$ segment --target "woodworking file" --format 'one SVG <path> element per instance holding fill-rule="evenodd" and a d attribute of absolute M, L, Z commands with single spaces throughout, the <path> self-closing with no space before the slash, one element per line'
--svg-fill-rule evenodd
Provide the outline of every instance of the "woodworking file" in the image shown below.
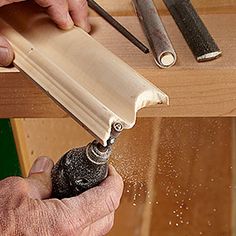
<path fill-rule="evenodd" d="M 201 19 L 193 6 L 190 0 L 163 0 L 180 30 L 193 54 L 198 62 L 202 62 L 212 60 L 218 58 L 222 53 L 212 37 Z"/>

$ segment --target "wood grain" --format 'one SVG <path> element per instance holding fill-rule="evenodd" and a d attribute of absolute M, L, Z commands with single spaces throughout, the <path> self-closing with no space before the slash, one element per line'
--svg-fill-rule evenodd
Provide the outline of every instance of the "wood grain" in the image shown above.
<path fill-rule="evenodd" d="M 236 1 L 234 0 L 193 0 L 191 1 L 198 11 L 202 14 L 217 13 L 217 14 L 228 13 L 235 13 L 236 7 Z M 113 1 L 103 0 L 97 0 L 97 2 L 112 14 L 118 16 L 130 15 L 134 15 L 134 11 L 132 6 L 131 1 L 123 0 L 119 0 L 115 5 Z M 169 14 L 162 0 L 154 0 L 154 2 L 160 14 L 165 14 L 163 15 Z M 96 15 L 91 10 L 91 15 Z"/>
<path fill-rule="evenodd" d="M 232 192 L 232 196 L 231 194 L 232 202 L 232 209 L 231 216 L 232 232 L 232 236 L 236 236 L 236 220 L 235 222 L 236 216 L 236 172 L 234 171 L 233 170 L 232 177 L 232 187 L 233 185 Z M 232 169 L 235 170 L 236 168 L 236 118 L 233 118 L 232 125 L 232 150 L 231 148 L 232 154 Z"/>
<path fill-rule="evenodd" d="M 160 231 L 162 235 L 168 236 L 177 235 L 186 236 L 191 235 L 195 236 L 200 235 L 221 235 L 228 236 L 232 234 L 231 221 L 232 208 L 233 200 L 231 196 L 233 188 L 232 177 L 235 170 L 232 166 L 232 141 L 233 134 L 232 123 L 232 119 L 213 118 L 211 119 L 189 119 L 162 119 L 159 148 L 156 156 L 158 165 L 156 179 L 156 197 L 155 201 L 159 203 L 153 212 L 152 219 L 152 223 L 153 227 L 150 232 L 151 236 L 158 235 Z"/>
<path fill-rule="evenodd" d="M 139 118 L 134 129 L 122 133 L 114 147 L 112 162 L 124 178 L 125 186 L 124 195 L 122 199 L 121 206 L 116 214 L 115 225 L 109 236 L 134 235 L 138 236 L 149 235 L 171 236 L 175 235 L 188 236 L 196 236 L 201 235 L 214 236 L 218 235 L 231 236 L 232 230 L 231 216 L 232 212 L 232 199 L 231 195 L 236 183 L 231 181 L 235 170 L 232 165 L 232 140 L 234 136 L 232 126 L 232 119 L 228 118 Z M 71 119 L 20 119 L 15 121 L 15 130 L 19 140 L 24 140 L 25 146 L 18 145 L 18 152 L 24 160 L 26 173 L 31 165 L 38 156 L 50 156 L 55 161 L 67 151 L 73 147 L 86 145 L 93 138 Z"/>
<path fill-rule="evenodd" d="M 1 11 L 0 30 L 1 34 L 8 38 L 15 52 L 14 64 L 19 68 L 36 83 L 50 96 L 61 105 L 74 117 L 92 132 L 96 138 L 106 145 L 110 136 L 112 124 L 116 122 L 121 123 L 124 129 L 130 129 L 135 125 L 137 111 L 142 108 L 157 104 L 168 104 L 168 96 L 146 80 L 123 61 L 85 32 L 79 28 L 74 28 L 64 32 L 54 26 L 49 17 L 43 13 L 39 11 L 37 6 L 28 2 L 5 8 Z"/>
<path fill-rule="evenodd" d="M 236 112 L 235 108 L 236 100 L 235 96 L 236 92 L 235 82 L 236 74 L 236 28 L 231 26 L 236 24 L 236 14 L 222 14 L 219 22 L 217 15 L 204 15 L 203 19 L 207 26 L 219 45 L 223 52 L 223 57 L 211 62 L 199 64 L 195 60 L 170 16 L 163 17 L 163 21 L 173 42 L 178 55 L 178 61 L 176 66 L 167 70 L 161 70 L 157 68 L 151 55 L 144 55 L 137 49 L 106 23 L 102 19 L 94 17 L 92 21 L 94 26 L 94 30 L 92 36 L 117 55 L 145 77 L 160 88 L 170 96 L 170 106 L 161 108 L 159 107 L 154 107 L 143 110 L 138 115 L 142 117 L 161 116 L 165 117 L 204 116 L 235 116 Z M 28 80 L 18 73 L 0 73 L 1 85 L 0 102 L 1 100 L 0 113 L 0 117 L 65 117 L 66 113 L 61 110 L 48 98 Z M 119 21 L 125 25 L 143 40 L 145 39 L 136 17 L 118 17 Z M 111 40 L 110 35 L 115 35 Z M 137 27 L 132 26 L 137 25 Z"/>
<path fill-rule="evenodd" d="M 230 187 L 235 187 L 232 183 L 231 147 L 232 134 L 231 129 L 231 119 L 212 118 L 179 119 L 165 118 L 158 127 L 155 118 L 143 118 L 138 120 L 136 127 L 120 136 L 114 151 L 115 164 L 118 170 L 122 170 L 122 174 L 125 179 L 126 186 L 121 205 L 116 215 L 115 226 L 109 235 L 113 236 L 122 235 L 133 235 L 140 236 L 144 206 L 144 202 L 148 202 L 149 198 L 145 186 L 141 192 L 136 192 L 131 176 L 135 176 L 139 180 L 138 185 L 147 183 L 147 179 L 144 174 L 149 170 L 148 165 L 150 158 L 150 144 L 153 140 L 153 131 L 157 130 L 161 135 L 159 139 L 157 155 L 152 157 L 157 159 L 157 168 L 158 173 L 155 183 L 156 187 L 152 196 L 156 197 L 152 210 L 153 214 L 150 231 L 150 235 L 171 236 L 175 235 L 190 236 L 206 235 L 211 236 L 222 235 L 227 236 L 232 235 L 231 221 L 232 207 Z M 205 64 L 196 64 L 180 33 L 170 16 L 163 17 L 166 26 L 176 48 L 179 58 L 178 65 L 171 70 L 165 71 L 157 70 L 151 56 L 144 56 L 100 18 L 91 18 L 93 25 L 93 36 L 104 45 L 151 81 L 158 85 L 171 96 L 171 106 L 164 108 L 152 108 L 141 112 L 139 116 L 235 116 L 236 99 L 235 72 L 236 33 L 235 24 L 236 0 L 192 0 L 193 4 L 202 15 L 204 21 L 223 51 L 223 57 L 216 61 Z M 26 174 L 35 158 L 41 155 L 49 155 L 55 160 L 71 147 L 84 145 L 93 138 L 89 135 L 72 120 L 67 119 L 36 119 L 16 120 L 15 130 L 20 140 L 25 140 L 25 147 L 18 145 L 18 150 L 26 164 L 25 170 Z M 18 73 L 0 73 L 0 117 L 67 117 L 65 113 L 29 80 Z M 116 2 L 108 0 L 96 0 L 106 9 L 144 41 L 144 37 L 136 18 L 130 1 L 122 0 Z M 186 202 L 184 213 L 184 224 L 180 223 L 180 218 L 174 212 L 179 206 L 179 200 Z M 161 15 L 170 15 L 161 0 L 154 0 Z M 142 193 L 140 197 L 133 206 L 135 193 Z M 178 178 L 174 178 L 175 169 L 181 174 Z M 181 191 L 176 200 L 176 189 Z M 91 11 L 92 17 L 97 15 Z M 20 152 L 20 147 L 26 149 Z"/>

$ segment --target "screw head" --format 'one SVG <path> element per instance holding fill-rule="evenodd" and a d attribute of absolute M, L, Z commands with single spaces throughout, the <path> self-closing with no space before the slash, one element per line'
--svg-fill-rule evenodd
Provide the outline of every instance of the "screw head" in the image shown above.
<path fill-rule="evenodd" d="M 113 128 L 115 131 L 120 133 L 123 129 L 123 125 L 121 123 L 117 122 L 113 124 Z"/>

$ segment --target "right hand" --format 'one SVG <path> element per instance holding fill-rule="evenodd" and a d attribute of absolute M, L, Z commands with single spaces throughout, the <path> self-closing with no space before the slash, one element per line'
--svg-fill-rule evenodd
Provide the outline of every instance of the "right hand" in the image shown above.
<path fill-rule="evenodd" d="M 118 208 L 123 189 L 123 180 L 112 166 L 109 170 L 109 175 L 100 185 L 85 192 L 76 197 L 68 198 L 60 200 L 56 199 L 49 199 L 51 193 L 52 185 L 50 176 L 53 166 L 53 162 L 48 158 L 43 157 L 37 159 L 32 168 L 29 177 L 24 179 L 19 177 L 10 177 L 0 182 L 0 231 L 2 235 L 66 235 L 70 236 L 74 235 L 87 236 L 99 236 L 107 234 L 110 230 L 113 224 L 115 210 Z"/>
<path fill-rule="evenodd" d="M 80 27 L 87 32 L 91 31 L 91 27 L 88 20 L 88 7 L 87 0 L 34 0 L 38 5 L 46 9 L 47 12 L 51 19 L 57 24 L 59 28 L 66 30 L 71 28 L 75 25 Z M 0 66 L 7 66 L 11 64 L 14 58 L 14 54 L 12 49 L 10 45 L 6 40 L 6 39 L 0 36 Z M 0 7 L 11 3 L 25 1 L 23 0 L 0 0 Z"/>

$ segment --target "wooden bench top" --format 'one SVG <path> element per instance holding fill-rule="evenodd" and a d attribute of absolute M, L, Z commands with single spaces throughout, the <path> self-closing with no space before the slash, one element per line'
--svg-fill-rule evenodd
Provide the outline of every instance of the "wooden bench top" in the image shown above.
<path fill-rule="evenodd" d="M 142 117 L 153 117 L 157 116 L 166 117 L 193 117 L 197 116 L 201 117 L 214 116 L 236 116 L 236 110 L 236 27 L 232 27 L 236 24 L 236 1 L 230 1 L 220 0 L 212 1 L 196 0 L 191 2 L 198 10 L 203 20 L 223 52 L 223 56 L 217 60 L 205 63 L 197 63 L 172 18 L 169 14 L 162 1 L 155 1 L 163 21 L 176 50 L 178 58 L 177 64 L 170 69 L 159 69 L 154 62 L 151 54 L 145 55 L 137 49 L 121 35 L 93 12 L 91 12 L 91 21 L 93 28 L 92 36 L 130 65 L 141 74 L 168 94 L 170 98 L 170 106 L 160 106 L 148 108 L 141 110 L 138 115 Z M 0 118 L 31 117 L 64 117 L 69 116 L 60 108 L 30 80 L 20 73 L 14 68 L 10 69 L 0 68 Z M 137 18 L 134 14 L 130 1 L 122 0 L 118 1 L 104 0 L 97 1 L 139 38 L 146 43 L 145 37 L 142 31 Z"/>

